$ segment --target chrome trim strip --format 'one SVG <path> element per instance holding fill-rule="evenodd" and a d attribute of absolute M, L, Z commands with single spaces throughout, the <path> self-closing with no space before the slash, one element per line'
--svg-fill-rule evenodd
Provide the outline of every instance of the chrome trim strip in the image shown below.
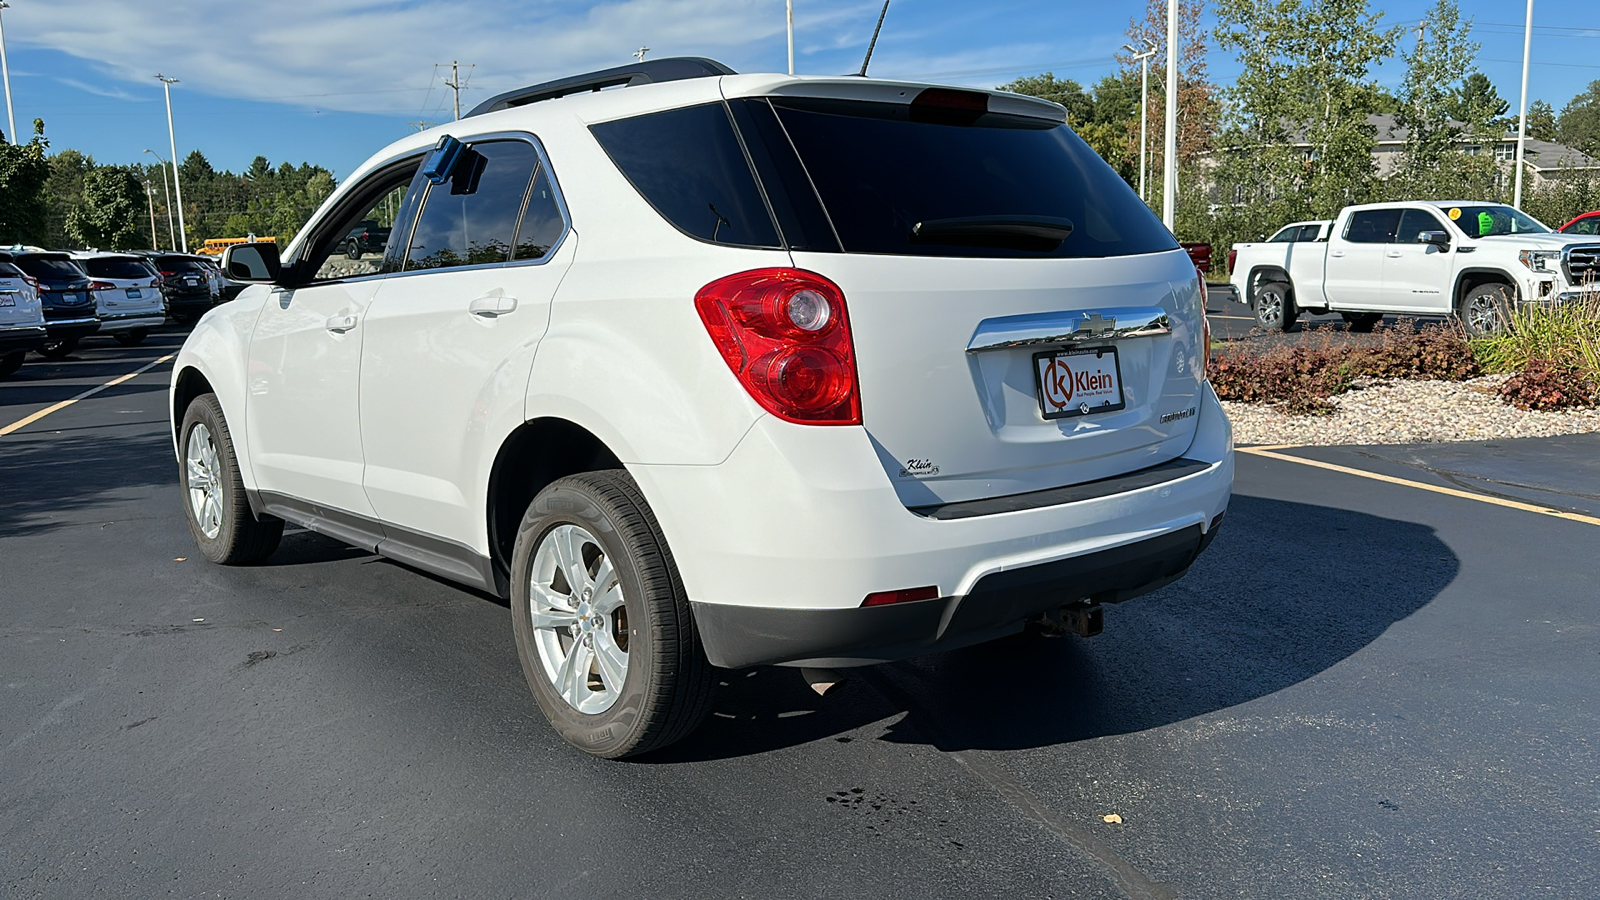
<path fill-rule="evenodd" d="M 1027 346 L 1055 344 L 1059 345 L 1171 334 L 1170 313 L 1159 307 L 1124 307 L 1043 313 L 987 319 L 981 322 L 966 349 L 968 353 Z"/>
<path fill-rule="evenodd" d="M 0 335 L 4 335 L 9 336 L 17 334 L 45 334 L 47 329 L 43 324 L 37 325 L 0 326 Z"/>
<path fill-rule="evenodd" d="M 98 324 L 100 320 L 95 317 L 87 317 L 83 318 L 61 319 L 46 319 L 46 327 L 68 325 L 91 324 Z"/>

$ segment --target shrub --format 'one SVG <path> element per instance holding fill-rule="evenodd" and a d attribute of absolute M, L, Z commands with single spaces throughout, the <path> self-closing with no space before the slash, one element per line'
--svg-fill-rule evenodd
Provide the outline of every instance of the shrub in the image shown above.
<path fill-rule="evenodd" d="M 1499 395 L 1504 401 L 1524 410 L 1552 411 L 1580 407 L 1594 407 L 1597 399 L 1591 380 L 1577 368 L 1543 359 L 1534 359 L 1525 364 L 1522 370 L 1507 380 L 1500 389 Z"/>
<path fill-rule="evenodd" d="M 1413 378 L 1458 381 L 1481 374 L 1481 368 L 1462 327 L 1454 321 L 1418 328 L 1413 320 L 1402 320 L 1394 326 L 1382 329 L 1373 345 L 1356 351 L 1356 364 L 1360 375 L 1381 378 Z"/>
<path fill-rule="evenodd" d="M 1486 371 L 1500 373 L 1522 371 L 1535 361 L 1542 360 L 1554 366 L 1572 369 L 1580 373 L 1594 385 L 1600 385 L 1600 297 L 1591 296 L 1586 299 L 1559 305 L 1523 304 L 1513 309 L 1504 333 L 1474 340 L 1472 346 L 1475 357 Z"/>

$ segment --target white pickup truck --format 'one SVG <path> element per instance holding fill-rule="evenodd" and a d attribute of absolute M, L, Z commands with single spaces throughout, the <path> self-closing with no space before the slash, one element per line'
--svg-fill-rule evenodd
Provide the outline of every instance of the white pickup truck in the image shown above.
<path fill-rule="evenodd" d="M 1561 302 L 1600 288 L 1600 243 L 1594 236 L 1560 235 L 1513 207 L 1487 202 L 1426 202 L 1364 204 L 1343 209 L 1336 220 L 1298 222 L 1283 228 L 1268 241 L 1236 244 L 1229 255 L 1230 279 L 1240 301 L 1249 304 L 1260 327 L 1288 331 L 1301 311 L 1341 313 L 1353 331 L 1368 331 L 1385 315 L 1457 316 L 1472 336 L 1492 333 L 1503 327 L 1513 302 Z"/>

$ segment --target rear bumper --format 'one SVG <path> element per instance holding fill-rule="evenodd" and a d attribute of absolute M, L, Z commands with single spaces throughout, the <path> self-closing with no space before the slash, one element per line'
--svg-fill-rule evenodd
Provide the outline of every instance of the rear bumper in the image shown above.
<path fill-rule="evenodd" d="M 869 438 L 861 429 L 806 427 L 762 418 L 725 462 L 717 466 L 628 466 L 653 508 L 672 549 L 711 661 L 724 666 L 819 661 L 837 665 L 901 658 L 1013 632 L 1032 614 L 1089 597 L 1119 601 L 1155 588 L 1186 570 L 1208 538 L 1207 529 L 1228 504 L 1233 476 L 1231 430 L 1213 392 L 1206 386 L 1187 460 L 1201 463 L 1175 477 L 1059 503 L 942 518 L 905 508 L 886 476 Z M 864 609 L 860 605 L 869 593 L 934 586 L 940 599 Z"/>
<path fill-rule="evenodd" d="M 138 329 L 159 327 L 165 324 L 166 317 L 163 311 L 100 315 L 100 333 L 113 333 L 122 332 Z"/>
<path fill-rule="evenodd" d="M 21 351 L 30 351 L 39 349 L 47 340 L 47 329 L 41 325 L 0 327 L 0 355 Z"/>
<path fill-rule="evenodd" d="M 176 313 L 203 312 L 213 306 L 213 299 L 209 292 L 199 292 L 197 293 L 168 293 L 166 297 L 169 311 Z"/>
<path fill-rule="evenodd" d="M 93 317 L 77 317 L 73 318 L 46 319 L 47 340 L 52 341 L 68 340 L 82 338 L 96 333 L 100 327 L 100 319 Z"/>

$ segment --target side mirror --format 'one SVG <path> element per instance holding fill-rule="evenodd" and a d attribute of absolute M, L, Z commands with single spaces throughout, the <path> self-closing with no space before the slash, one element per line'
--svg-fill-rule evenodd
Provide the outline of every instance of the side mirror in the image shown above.
<path fill-rule="evenodd" d="M 1422 243 L 1436 246 L 1447 250 L 1451 243 L 1449 235 L 1445 232 L 1441 231 L 1427 231 L 1421 233 L 1420 237 Z"/>
<path fill-rule="evenodd" d="M 231 245 L 225 249 L 222 258 L 222 269 L 231 280 L 248 283 L 274 283 L 280 278 L 282 267 L 278 245 L 272 241 Z"/>

